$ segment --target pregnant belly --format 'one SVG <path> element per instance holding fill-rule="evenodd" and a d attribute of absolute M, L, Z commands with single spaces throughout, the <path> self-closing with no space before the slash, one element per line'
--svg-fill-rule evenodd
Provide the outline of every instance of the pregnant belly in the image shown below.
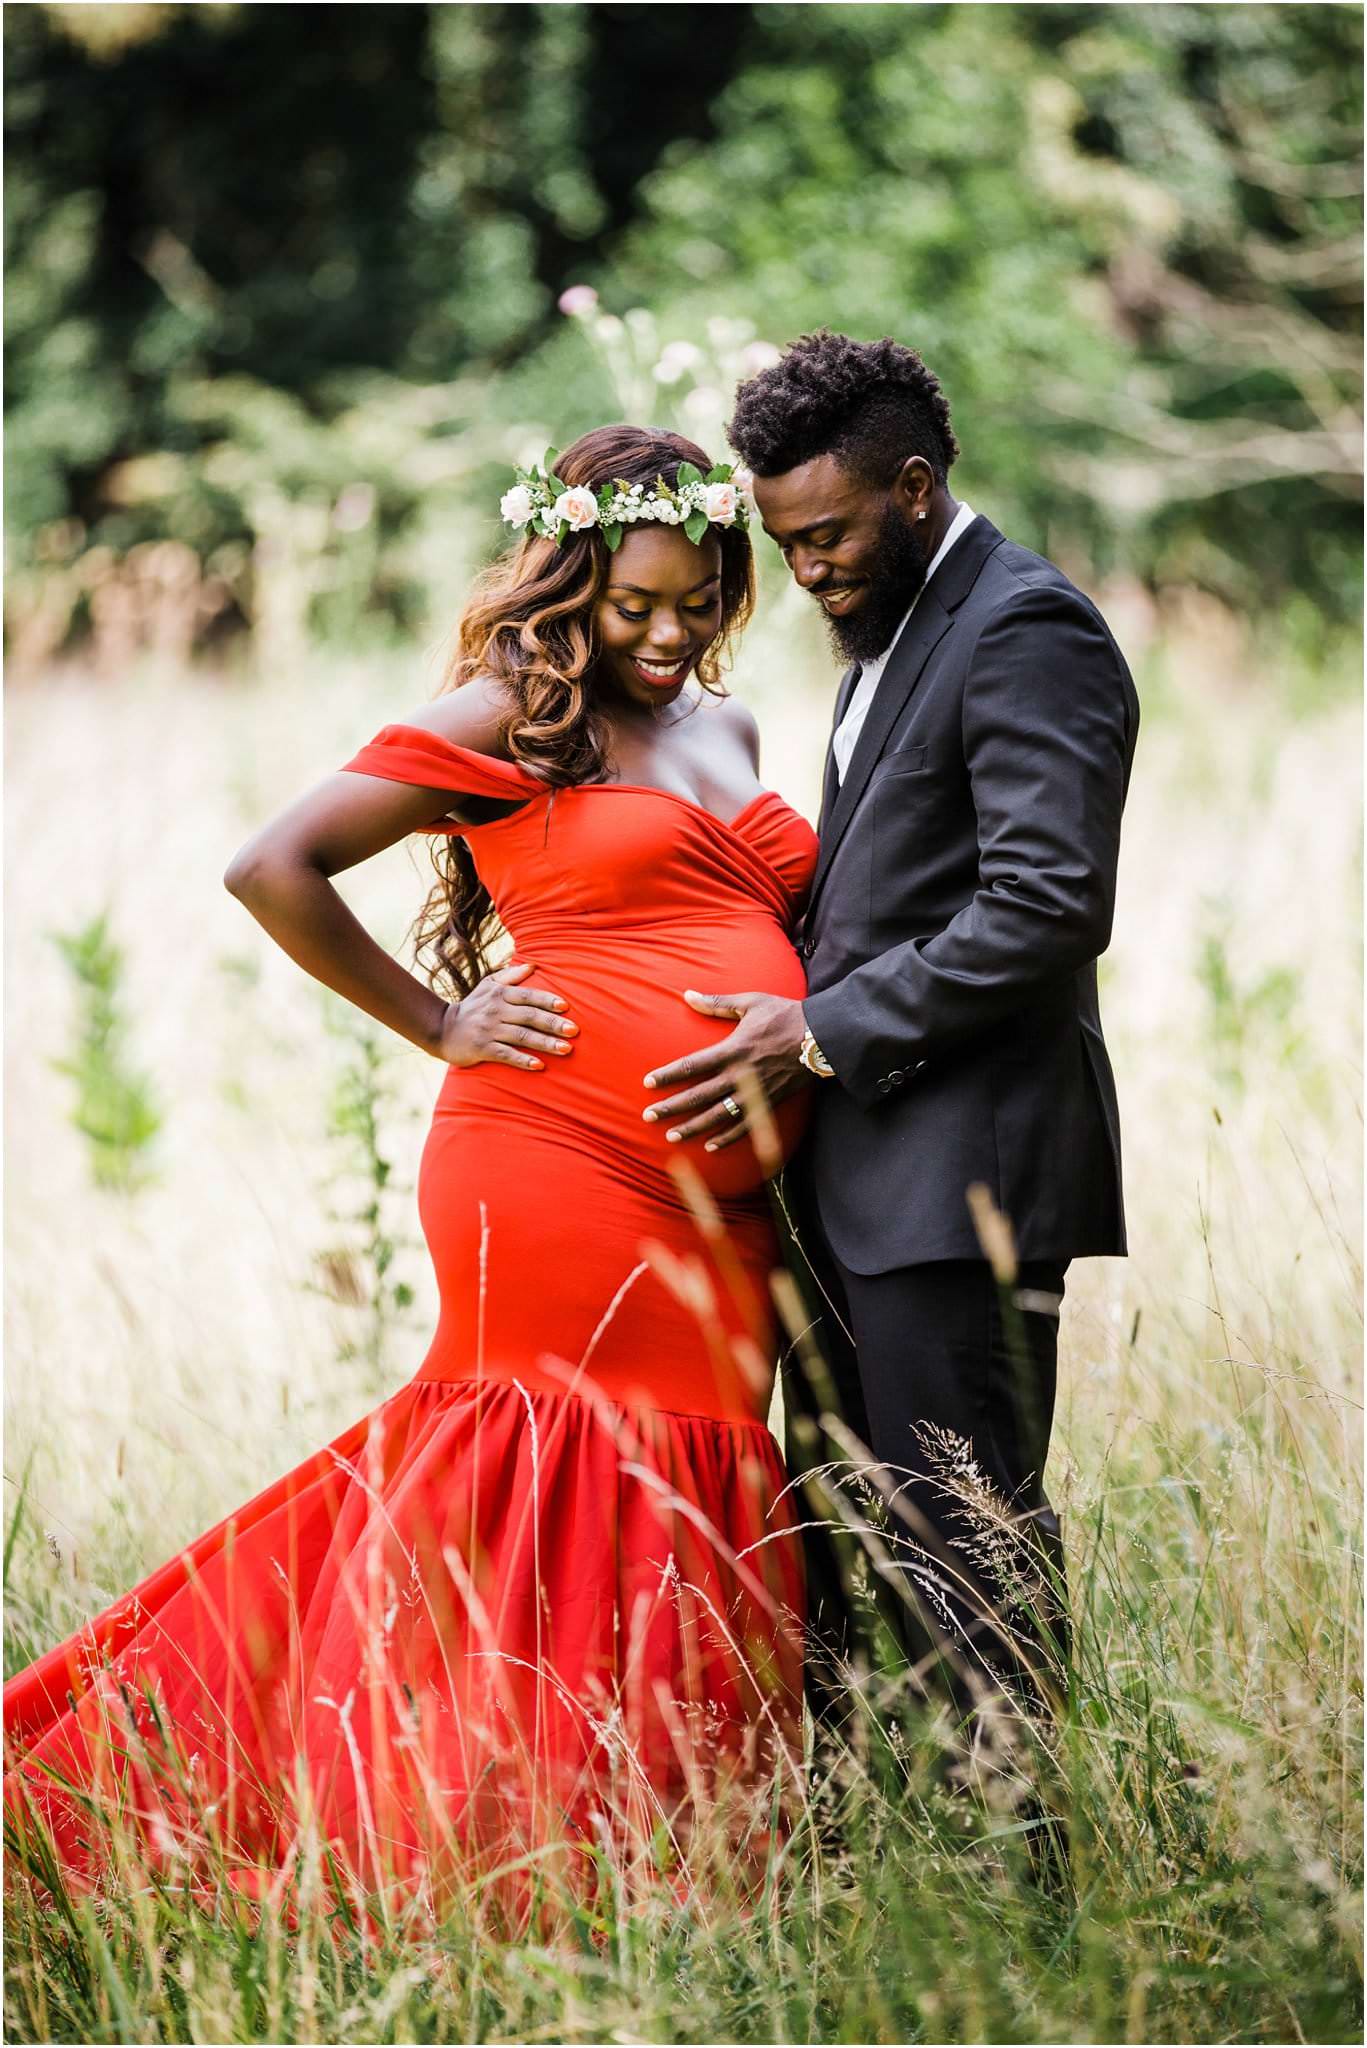
<path fill-rule="evenodd" d="M 801 959 L 774 919 L 739 917 L 724 923 L 680 923 L 666 931 L 572 932 L 534 935 L 514 955 L 533 964 L 529 981 L 563 996 L 579 1030 L 567 1057 L 548 1056 L 540 1072 L 490 1062 L 446 1072 L 436 1114 L 502 1120 L 504 1139 L 515 1143 L 516 1125 L 527 1120 L 597 1143 L 624 1173 L 666 1174 L 675 1160 L 686 1159 L 718 1198 L 743 1197 L 762 1186 L 763 1173 L 748 1135 L 715 1154 L 705 1151 L 703 1137 L 670 1144 L 665 1132 L 679 1117 L 647 1124 L 642 1113 L 648 1105 L 683 1090 L 647 1090 L 645 1074 L 727 1038 L 737 1020 L 707 1017 L 683 999 L 686 987 L 704 993 L 762 992 L 797 999 L 807 990 Z M 776 1107 L 775 1119 L 782 1156 L 787 1159 L 801 1135 L 810 1102 L 805 1087 Z"/>

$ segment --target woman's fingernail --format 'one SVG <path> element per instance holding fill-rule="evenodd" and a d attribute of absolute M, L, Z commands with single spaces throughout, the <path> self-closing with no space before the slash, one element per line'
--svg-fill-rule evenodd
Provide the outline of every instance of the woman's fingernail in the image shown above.
<path fill-rule="evenodd" d="M 652 1087 L 656 1085 L 656 1077 L 654 1073 L 645 1075 L 643 1085 L 647 1087 Z"/>
<path fill-rule="evenodd" d="M 675 1129 L 667 1131 L 666 1135 L 669 1142 L 677 1142 L 682 1138 L 683 1134 L 681 1130 Z"/>
<path fill-rule="evenodd" d="M 656 1119 L 657 1115 L 657 1111 L 654 1107 L 646 1109 L 643 1113 L 643 1120 L 648 1121 L 652 1121 Z"/>
<path fill-rule="evenodd" d="M 714 1152 L 719 1148 L 716 1141 L 707 1141 L 704 1148 L 708 1152 Z"/>

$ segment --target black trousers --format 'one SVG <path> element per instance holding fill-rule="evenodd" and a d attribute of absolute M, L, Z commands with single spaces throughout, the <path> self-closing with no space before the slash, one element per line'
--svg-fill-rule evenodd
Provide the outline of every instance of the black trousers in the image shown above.
<path fill-rule="evenodd" d="M 924 1691 L 948 1696 L 966 1720 L 982 1696 L 1008 1692 L 1037 1712 L 1062 1690 L 1069 1640 L 1060 1528 L 1042 1484 L 1055 1399 L 1058 1323 L 1067 1263 L 1022 1263 L 1013 1287 L 999 1287 L 986 1261 L 938 1261 L 864 1277 L 843 1266 L 823 1236 L 808 1187 L 786 1174 L 783 1196 L 787 1258 L 805 1305 L 808 1335 L 784 1359 L 784 1389 L 789 1467 L 804 1478 L 809 1620 L 808 1695 L 819 1726 L 837 1729 L 851 1706 L 840 1668 L 876 1639 L 878 1619 L 891 1628 Z"/>

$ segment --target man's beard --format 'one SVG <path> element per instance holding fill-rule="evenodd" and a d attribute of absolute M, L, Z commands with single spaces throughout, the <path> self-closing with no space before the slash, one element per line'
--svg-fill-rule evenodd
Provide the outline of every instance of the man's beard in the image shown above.
<path fill-rule="evenodd" d="M 879 527 L 864 598 L 858 610 L 847 617 L 827 616 L 826 625 L 838 655 L 846 662 L 868 662 L 886 650 L 907 610 L 925 582 L 929 559 L 912 527 L 891 503 L 884 511 Z"/>

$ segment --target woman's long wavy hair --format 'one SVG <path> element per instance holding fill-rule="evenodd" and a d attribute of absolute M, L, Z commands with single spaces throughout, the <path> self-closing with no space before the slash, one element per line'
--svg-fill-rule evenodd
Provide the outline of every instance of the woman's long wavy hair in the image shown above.
<path fill-rule="evenodd" d="M 592 677 L 600 652 L 594 612 L 613 558 L 599 531 L 591 529 L 560 544 L 543 538 L 522 539 L 479 576 L 459 621 L 455 648 L 438 695 L 483 676 L 496 678 L 511 703 L 502 734 L 510 756 L 557 788 L 609 779 L 608 727 L 596 699 Z M 465 840 L 453 835 L 429 841 L 438 881 L 413 926 L 417 955 L 435 988 L 445 981 L 463 996 L 490 970 L 490 950 L 502 930 Z M 675 433 L 620 424 L 599 427 L 577 440 L 556 462 L 556 477 L 567 486 L 599 487 L 617 479 L 650 487 L 659 477 L 673 487 L 680 463 L 691 463 L 706 475 L 713 461 L 698 445 Z M 702 686 L 719 696 L 722 662 L 751 613 L 754 597 L 753 557 L 748 536 L 740 527 L 713 528 L 721 547 L 721 624 L 695 669 Z"/>

